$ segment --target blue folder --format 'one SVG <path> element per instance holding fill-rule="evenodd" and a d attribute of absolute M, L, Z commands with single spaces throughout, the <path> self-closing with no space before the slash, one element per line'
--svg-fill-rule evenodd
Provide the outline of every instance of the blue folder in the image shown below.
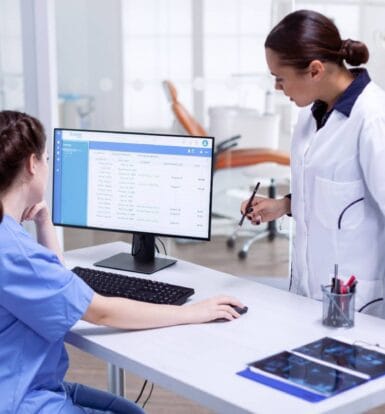
<path fill-rule="evenodd" d="M 310 359 L 303 356 L 288 351 L 281 352 L 253 362 L 249 363 L 247 368 L 237 373 L 241 376 L 271 387 L 313 403 L 318 402 L 336 395 L 367 382 L 369 378 L 363 378 L 362 375 L 348 372 L 335 365 L 325 364 L 322 360 Z M 344 355 L 341 355 L 341 362 Z"/>
<path fill-rule="evenodd" d="M 246 368 L 246 369 L 237 373 L 239 375 L 245 378 L 255 381 L 273 388 L 303 399 L 309 402 L 315 403 L 324 400 L 328 397 L 306 390 L 297 386 L 286 383 L 263 375 Z"/>

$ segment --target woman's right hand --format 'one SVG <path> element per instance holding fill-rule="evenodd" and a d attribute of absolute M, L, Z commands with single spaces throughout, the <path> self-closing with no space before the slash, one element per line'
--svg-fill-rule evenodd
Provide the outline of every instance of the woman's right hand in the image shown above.
<path fill-rule="evenodd" d="M 94 293 L 93 298 L 89 306 L 82 319 L 90 323 L 124 329 L 144 329 L 186 324 L 194 324 L 203 323 L 218 319 L 223 319 L 232 320 L 237 318 L 241 315 L 232 307 L 245 307 L 242 303 L 234 297 L 222 295 L 184 306 L 172 305 L 161 305 L 131 300 L 119 297 L 107 297 Z"/>
<path fill-rule="evenodd" d="M 252 202 L 246 217 L 254 224 L 258 224 L 275 220 L 286 214 L 290 213 L 291 209 L 291 203 L 290 199 L 285 197 L 280 199 L 267 198 L 261 197 L 255 197 Z M 244 214 L 248 201 L 246 199 L 241 205 L 241 210 L 242 214 Z"/>
<path fill-rule="evenodd" d="M 240 301 L 233 297 L 222 295 L 224 296 L 218 296 L 179 308 L 185 313 L 186 318 L 185 323 L 203 323 L 218 319 L 223 319 L 232 320 L 237 318 L 240 316 L 232 306 L 242 308 L 245 306 Z"/>

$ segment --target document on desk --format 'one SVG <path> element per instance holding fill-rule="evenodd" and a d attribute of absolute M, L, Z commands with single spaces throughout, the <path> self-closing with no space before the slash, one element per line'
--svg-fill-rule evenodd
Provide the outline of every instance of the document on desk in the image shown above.
<path fill-rule="evenodd" d="M 385 374 L 385 354 L 356 345 L 343 342 L 333 338 L 325 337 L 306 345 L 296 348 L 291 351 L 284 351 L 262 359 L 249 363 L 246 369 L 236 374 L 312 402 L 317 402 L 346 391 Z"/>
<path fill-rule="evenodd" d="M 298 348 L 294 349 L 294 352 L 320 360 L 339 367 L 349 369 L 350 371 L 366 375 L 368 379 L 372 379 L 377 378 L 385 374 L 385 353 L 383 353 L 354 344 L 350 344 L 330 337 L 325 337 L 318 340 Z"/>

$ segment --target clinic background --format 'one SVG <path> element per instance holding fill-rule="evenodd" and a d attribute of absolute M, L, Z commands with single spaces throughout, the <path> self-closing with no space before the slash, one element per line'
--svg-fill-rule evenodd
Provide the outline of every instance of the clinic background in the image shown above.
<path fill-rule="evenodd" d="M 291 131 L 296 120 L 297 110 L 282 93 L 276 93 L 264 57 L 264 40 L 271 27 L 290 11 L 306 8 L 316 10 L 334 19 L 343 37 L 362 40 L 369 47 L 370 59 L 367 66 L 372 79 L 385 89 L 385 0 L 310 0 L 304 1 L 274 0 L 0 0 L 0 108 L 25 111 L 40 118 L 46 127 L 50 152 L 52 127 L 161 132 L 184 132 L 176 122 L 162 84 L 167 78 L 175 84 L 180 100 L 193 116 L 216 137 L 217 143 L 235 134 L 242 133 L 239 148 L 268 147 L 289 151 Z M 257 177 L 276 178 L 278 194 L 287 194 L 290 186 L 288 175 L 278 173 L 269 166 L 262 170 L 257 166 L 238 171 L 217 171 L 214 176 L 212 234 L 211 243 L 165 240 L 169 255 L 260 281 L 266 281 L 261 275 L 273 275 L 277 279 L 287 280 L 290 252 L 290 238 L 278 239 L 271 243 L 266 240 L 258 241 L 245 260 L 239 260 L 236 252 L 226 249 L 226 240 L 239 219 L 239 203 L 247 197 Z M 106 384 L 106 369 L 103 363 L 70 348 L 71 366 L 68 378 L 104 389 Z M 66 250 L 117 240 L 130 240 L 130 235 L 78 229 L 57 229 Z M 148 411 L 171 414 L 181 412 L 208 413 L 208 411 L 156 387 Z M 129 377 L 127 395 L 134 397 L 143 379 Z M 280 226 L 291 235 L 294 231 L 288 218 Z M 257 229 L 245 226 L 243 237 L 247 237 Z M 51 199 L 51 183 L 47 191 L 47 200 Z M 372 412 L 385 412 L 381 408 Z"/>
<path fill-rule="evenodd" d="M 281 0 L 105 0 L 0 0 L 0 108 L 26 111 L 42 119 L 47 129 L 49 152 L 52 138 L 50 132 L 52 127 L 182 133 L 186 133 L 177 122 L 168 102 L 162 82 L 167 79 L 175 83 L 179 99 L 189 111 L 216 139 L 217 144 L 236 134 L 242 134 L 237 148 L 266 147 L 289 151 L 291 131 L 296 119 L 297 110 L 282 93 L 276 92 L 265 62 L 263 42 L 270 28 L 286 14 L 296 9 L 311 8 L 333 18 L 340 29 L 342 38 L 361 39 L 370 49 L 369 74 L 380 86 L 385 87 L 385 72 L 383 68 L 385 49 L 385 1 L 375 0 L 293 1 Z M 289 175 L 258 167 L 235 171 L 219 171 L 214 175 L 212 236 L 230 234 L 239 214 L 239 203 L 248 196 L 254 177 L 277 178 L 278 188 L 282 192 L 289 188 Z M 64 248 L 74 248 L 114 239 L 126 239 L 130 236 L 66 229 L 62 232 Z M 294 232 L 286 222 L 279 225 Z M 50 184 L 46 198 L 50 201 L 51 189 Z M 245 231 L 254 232 L 252 228 L 245 226 Z"/>

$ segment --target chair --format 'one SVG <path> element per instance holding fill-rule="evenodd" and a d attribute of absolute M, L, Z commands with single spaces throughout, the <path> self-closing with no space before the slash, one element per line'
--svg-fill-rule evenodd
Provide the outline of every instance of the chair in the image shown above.
<path fill-rule="evenodd" d="M 176 88 L 172 82 L 168 80 L 163 81 L 163 86 L 166 93 L 168 99 L 171 104 L 172 111 L 175 115 L 176 119 L 185 132 L 193 136 L 200 136 L 204 137 L 209 135 L 207 132 L 193 116 L 192 116 L 178 99 Z M 233 148 L 237 145 L 237 141 L 242 137 L 238 134 L 231 137 L 223 141 L 223 142 L 216 146 L 215 153 L 218 154 L 227 150 Z"/>
<path fill-rule="evenodd" d="M 290 162 L 289 156 L 286 152 L 274 149 L 260 148 L 234 149 L 241 135 L 237 135 L 224 141 L 216 147 L 214 167 L 215 171 L 241 168 L 270 163 L 274 165 L 289 166 Z M 171 81 L 165 80 L 163 84 L 165 91 L 171 105 L 172 110 L 180 126 L 189 134 L 193 136 L 208 136 L 206 131 L 178 100 L 177 92 L 175 87 Z M 271 241 L 280 236 L 288 237 L 286 233 L 284 234 L 277 229 L 276 221 L 267 223 L 266 230 L 256 232 L 258 233 L 246 241 L 238 253 L 238 257 L 242 259 L 246 258 L 251 245 L 256 241 L 266 237 Z M 270 176 L 267 184 L 269 197 L 276 197 L 276 184 L 275 177 Z M 232 249 L 235 245 L 235 241 L 237 234 L 236 230 L 227 240 L 227 246 Z M 248 183 L 251 187 L 253 183 Z M 239 205 L 242 201 L 240 198 Z"/>

